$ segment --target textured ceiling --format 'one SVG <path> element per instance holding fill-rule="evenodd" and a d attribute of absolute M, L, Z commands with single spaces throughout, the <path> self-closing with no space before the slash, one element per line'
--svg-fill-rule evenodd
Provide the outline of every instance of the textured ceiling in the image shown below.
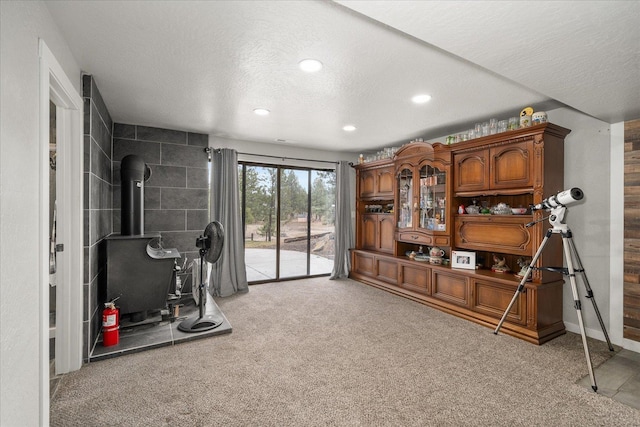
<path fill-rule="evenodd" d="M 544 110 L 564 103 L 609 122 L 640 117 L 638 54 L 638 29 L 629 24 L 638 11 L 638 2 L 607 3 L 606 8 L 596 1 L 586 9 L 598 18 L 585 21 L 581 14 L 567 15 L 570 6 L 564 2 L 468 2 L 344 2 L 347 7 L 326 1 L 156 1 L 59 1 L 46 3 L 83 71 L 94 76 L 114 121 L 200 132 L 223 137 L 272 143 L 283 139 L 298 146 L 341 151 L 365 151 L 398 144 L 420 136 L 427 138 L 463 130 L 476 120 L 517 114 L 525 105 Z M 296 67 L 299 60 L 312 57 L 325 63 L 319 73 L 305 74 Z M 418 93 L 431 93 L 433 101 L 418 107 L 409 100 Z M 264 118 L 254 114 L 253 108 L 267 108 L 272 113 Z M 346 133 L 341 128 L 348 123 L 357 126 L 356 132 Z M 528 15 L 524 5 L 541 11 Z"/>
<path fill-rule="evenodd" d="M 640 1 L 540 1 L 536 2 L 514 1 L 404 1 L 400 2 L 378 1 L 337 1 L 342 4 L 394 28 L 456 55 L 604 121 L 611 123 L 640 118 Z"/>

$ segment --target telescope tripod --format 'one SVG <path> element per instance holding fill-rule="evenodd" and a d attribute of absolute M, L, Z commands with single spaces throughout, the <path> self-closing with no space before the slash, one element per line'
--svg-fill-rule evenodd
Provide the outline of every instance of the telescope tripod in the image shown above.
<path fill-rule="evenodd" d="M 548 218 L 552 226 L 547 232 L 537 251 L 523 276 L 511 301 L 505 311 L 494 332 L 497 335 L 509 312 L 524 288 L 527 281 L 534 269 L 560 272 L 569 277 L 583 345 L 591 382 L 592 389 L 597 392 L 597 386 L 591 360 L 582 316 L 581 303 L 577 290 L 576 273 L 580 273 L 587 293 L 587 298 L 591 300 L 597 317 L 607 342 L 610 351 L 614 351 L 598 308 L 591 288 L 572 238 L 572 232 L 564 222 L 564 216 L 566 212 L 566 206 L 561 205 L 552 209 Z M 535 264 L 541 255 L 547 242 L 553 234 L 561 234 L 564 254 L 567 267 L 544 267 L 536 268 Z M 529 227 L 534 225 L 538 220 L 525 225 Z"/>

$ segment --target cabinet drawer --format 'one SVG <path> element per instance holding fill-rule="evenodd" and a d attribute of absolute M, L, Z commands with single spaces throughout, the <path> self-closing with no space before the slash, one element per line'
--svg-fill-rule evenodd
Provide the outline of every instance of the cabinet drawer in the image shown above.
<path fill-rule="evenodd" d="M 455 246 L 461 248 L 509 253 L 519 255 L 532 255 L 532 240 L 529 230 L 524 226 L 532 220 L 530 216 L 487 215 L 483 216 L 462 215 L 455 218 Z"/>
<path fill-rule="evenodd" d="M 399 232 L 397 236 L 397 240 L 404 242 L 411 243 L 419 243 L 427 245 L 434 245 L 433 236 L 424 235 L 419 233 L 411 232 Z"/>
<path fill-rule="evenodd" d="M 450 246 L 450 237 L 442 235 L 425 235 L 420 233 L 410 232 L 399 232 L 397 235 L 396 240 L 408 243 L 415 243 L 428 245 L 433 246 L 433 245 L 440 246 Z"/>
<path fill-rule="evenodd" d="M 469 306 L 469 286 L 466 276 L 460 276 L 451 274 L 447 272 L 442 272 L 433 270 L 432 279 L 432 296 L 436 298 L 462 306 Z"/>
<path fill-rule="evenodd" d="M 396 260 L 392 259 L 380 258 L 376 257 L 377 269 L 377 278 L 384 281 L 392 284 L 397 285 L 398 281 L 398 264 Z"/>
<path fill-rule="evenodd" d="M 516 287 L 477 280 L 472 283 L 474 288 L 472 310 L 495 317 L 497 319 L 501 318 L 514 295 L 516 291 Z M 527 321 L 526 310 L 526 293 L 520 293 L 515 303 L 506 318 L 509 322 L 526 325 Z"/>
<path fill-rule="evenodd" d="M 430 294 L 430 278 L 431 270 L 430 268 L 417 265 L 403 264 L 399 265 L 400 270 L 399 281 L 399 285 L 404 288 L 417 292 L 425 294 Z"/>

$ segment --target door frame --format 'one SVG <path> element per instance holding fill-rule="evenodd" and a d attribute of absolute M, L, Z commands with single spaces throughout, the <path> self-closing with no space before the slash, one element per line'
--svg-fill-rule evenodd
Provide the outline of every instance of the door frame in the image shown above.
<path fill-rule="evenodd" d="M 56 286 L 56 350 L 55 361 L 56 373 L 66 373 L 80 368 L 82 364 L 82 341 L 83 337 L 82 318 L 84 249 L 83 251 L 83 100 L 44 41 L 39 39 L 39 71 L 40 77 L 39 112 L 40 147 L 39 236 L 39 302 L 40 324 L 39 330 L 40 346 L 40 379 L 39 392 L 41 425 L 48 425 L 49 415 L 49 240 L 50 233 L 49 220 L 49 127 L 50 101 L 56 104 L 57 172 L 57 199 L 61 201 L 57 205 L 57 242 L 64 244 L 64 251 L 57 254 L 57 265 L 60 276 Z"/>

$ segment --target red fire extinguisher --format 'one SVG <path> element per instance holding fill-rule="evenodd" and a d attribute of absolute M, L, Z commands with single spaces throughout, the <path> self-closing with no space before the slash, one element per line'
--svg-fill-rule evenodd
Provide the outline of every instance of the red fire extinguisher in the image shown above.
<path fill-rule="evenodd" d="M 103 327 L 103 344 L 105 347 L 119 344 L 119 309 L 115 305 L 115 300 L 104 304 L 105 306 L 103 313 L 102 325 Z"/>

